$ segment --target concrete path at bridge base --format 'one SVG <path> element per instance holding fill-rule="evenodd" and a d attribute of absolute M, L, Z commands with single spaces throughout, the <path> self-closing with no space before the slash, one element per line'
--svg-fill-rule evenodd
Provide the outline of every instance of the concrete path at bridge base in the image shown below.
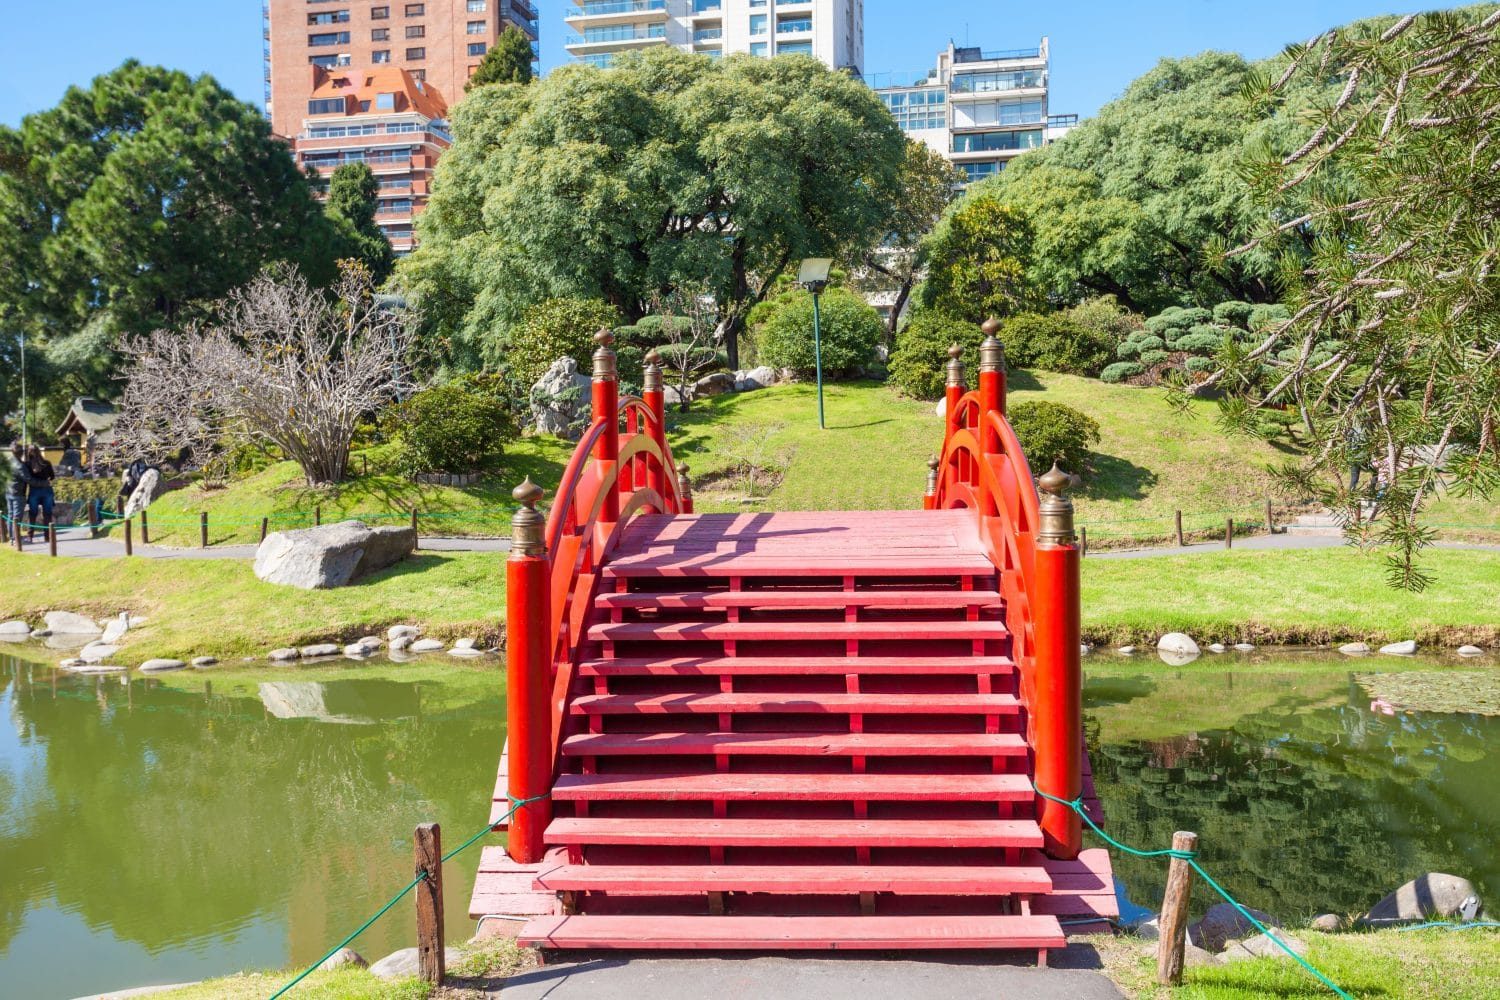
<path fill-rule="evenodd" d="M 1074 948 L 1051 957 L 1052 967 L 1043 969 L 1002 959 L 929 957 L 921 959 L 852 956 L 832 958 L 765 956 L 739 958 L 699 957 L 605 956 L 547 965 L 518 973 L 487 995 L 505 1000 L 805 1000 L 883 1000 L 951 1000 L 976 996 L 994 1000 L 1122 1000 L 1124 994 L 1100 972 L 1066 965 L 1098 965 L 1093 949 Z"/>

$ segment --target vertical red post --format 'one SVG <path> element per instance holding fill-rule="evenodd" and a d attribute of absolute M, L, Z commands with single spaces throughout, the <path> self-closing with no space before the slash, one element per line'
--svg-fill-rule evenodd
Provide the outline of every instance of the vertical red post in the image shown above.
<path fill-rule="evenodd" d="M 513 800 L 524 801 L 550 793 L 553 769 L 550 667 L 553 645 L 549 631 L 550 564 L 545 549 L 545 520 L 535 507 L 545 492 L 527 478 L 512 494 L 521 506 L 512 519 L 512 545 L 507 563 L 506 626 L 508 769 L 508 794 Z M 519 807 L 509 820 L 508 850 L 512 858 L 524 864 L 540 861 L 544 852 L 543 833 L 552 816 L 551 799 L 545 798 Z"/>
<path fill-rule="evenodd" d="M 1032 609 L 1034 624 L 1034 704 L 1027 707 L 1031 713 L 1036 787 L 1045 793 L 1072 802 L 1082 793 L 1082 698 L 1079 549 L 1075 542 L 1072 504 L 1065 494 L 1071 478 L 1055 466 L 1038 482 L 1043 493 L 1034 559 L 1034 587 Z M 1044 838 L 1044 849 L 1050 857 L 1072 859 L 1081 850 L 1082 820 L 1070 807 L 1038 797 L 1037 816 Z"/>
<path fill-rule="evenodd" d="M 980 349 L 980 364 L 978 381 L 981 409 L 981 419 L 978 437 L 984 460 L 1001 452 L 1000 435 L 990 426 L 989 413 L 1004 415 L 1005 409 L 1005 367 L 1003 345 L 996 335 L 1000 325 L 994 318 L 985 321 L 982 328 L 986 335 Z M 983 516 L 998 515 L 998 507 L 1004 499 L 992 495 L 986 479 L 981 472 L 976 478 Z"/>
<path fill-rule="evenodd" d="M 608 329 L 600 329 L 594 339 L 599 346 L 593 354 L 592 409 L 593 421 L 605 420 L 605 429 L 597 447 L 595 458 L 605 466 L 600 470 L 607 477 L 619 460 L 618 386 L 616 356 L 612 349 L 613 335 Z M 610 488 L 605 496 L 600 515 L 601 522 L 611 523 L 619 520 L 619 488 Z"/>
<path fill-rule="evenodd" d="M 966 391 L 965 378 L 965 367 L 961 359 L 963 349 L 955 342 L 948 350 L 950 361 L 946 364 L 944 452 L 955 430 L 959 429 L 958 420 L 959 402 Z"/>
<path fill-rule="evenodd" d="M 647 458 L 647 488 L 666 499 L 666 479 L 665 401 L 662 371 L 659 353 L 653 349 L 646 355 L 643 376 L 642 398 L 652 415 L 646 427 L 662 456 L 661 463 Z M 670 513 L 664 509 L 658 513 Z"/>
<path fill-rule="evenodd" d="M 679 513 L 690 514 L 694 513 L 693 504 L 692 487 L 689 475 L 690 468 L 686 462 L 677 465 L 679 502 L 680 508 Z"/>
<path fill-rule="evenodd" d="M 938 501 L 938 485 L 940 460 L 938 456 L 933 456 L 928 463 L 928 472 L 923 504 L 924 509 L 929 510 L 936 509 Z"/>

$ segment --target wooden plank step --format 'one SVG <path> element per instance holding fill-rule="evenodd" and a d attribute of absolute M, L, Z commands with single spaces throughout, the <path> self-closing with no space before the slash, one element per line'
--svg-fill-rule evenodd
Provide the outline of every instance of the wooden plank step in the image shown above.
<path fill-rule="evenodd" d="M 567 915 L 533 919 L 523 927 L 517 942 L 523 946 L 559 949 L 711 949 L 802 950 L 979 948 L 1046 949 L 1065 947 L 1067 941 L 1055 916 L 962 915 L 958 916 L 757 916 Z"/>
<path fill-rule="evenodd" d="M 602 608 L 641 609 L 811 608 L 876 607 L 889 608 L 933 608 L 998 607 L 1003 604 L 1002 595 L 992 590 L 877 590 L 849 591 L 826 589 L 822 590 L 763 590 L 600 593 L 595 604 Z"/>
<path fill-rule="evenodd" d="M 1036 894 L 1049 892 L 1052 882 L 1044 870 L 1037 867 L 922 866 L 732 865 L 703 866 L 683 865 L 564 865 L 539 872 L 534 881 L 535 888 L 553 891 L 591 891 L 667 895 L 715 891 L 837 895 L 862 892 L 883 892 L 907 895 L 973 895 Z"/>
<path fill-rule="evenodd" d="M 618 555 L 601 568 L 605 579 L 669 577 L 715 578 L 744 577 L 806 577 L 958 576 L 993 577 L 996 569 L 983 555 L 954 550 L 928 555 L 874 555 L 862 556 L 846 553 L 828 553 L 810 561 L 807 553 L 688 553 L 678 555 L 669 551 L 650 550 L 640 554 Z"/>
<path fill-rule="evenodd" d="M 1002 640 L 1010 634 L 1002 621 L 905 621 L 831 622 L 773 621 L 769 622 L 652 622 L 598 623 L 589 628 L 588 638 L 598 641 L 700 640 L 705 641 L 744 640 Z"/>
<path fill-rule="evenodd" d="M 812 774 L 784 773 L 630 774 L 611 773 L 605 774 L 565 774 L 558 777 L 552 790 L 555 801 L 599 801 L 610 800 L 651 801 L 943 801 L 1028 802 L 1035 798 L 1028 776 L 1017 774 Z"/>
<path fill-rule="evenodd" d="M 586 818 L 555 818 L 545 832 L 545 842 L 559 845 L 712 846 L 925 847 L 1039 847 L 1043 844 L 1039 827 L 1031 820 L 881 820 L 653 818 Z"/>
<path fill-rule="evenodd" d="M 1016 667 L 1009 656 L 910 656 L 833 657 L 755 656 L 751 657 L 692 657 L 603 659 L 582 661 L 576 670 L 580 676 L 605 677 L 654 676 L 796 675 L 898 674 L 935 675 L 1010 674 Z"/>
<path fill-rule="evenodd" d="M 570 712 L 587 716 L 633 714 L 908 714 L 1005 715 L 1018 713 L 1020 707 L 1016 697 L 1006 694 L 908 694 L 772 693 L 753 692 L 749 693 L 683 693 L 642 695 L 626 694 L 590 695 L 575 697 L 571 703 Z"/>
<path fill-rule="evenodd" d="M 752 755 L 822 757 L 867 756 L 925 756 L 964 757 L 1023 756 L 1029 751 L 1022 735 L 1014 734 L 847 733 L 841 734 L 749 733 L 712 733 L 576 734 L 565 739 L 562 749 L 563 756 L 692 755 Z"/>

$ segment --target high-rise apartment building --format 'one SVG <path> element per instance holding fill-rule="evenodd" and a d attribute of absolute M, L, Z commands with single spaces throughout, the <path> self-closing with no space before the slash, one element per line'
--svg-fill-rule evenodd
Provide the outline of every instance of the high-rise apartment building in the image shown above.
<path fill-rule="evenodd" d="M 949 47 L 937 57 L 936 66 L 925 78 L 900 85 L 890 81 L 872 80 L 878 94 L 887 105 L 904 132 L 950 159 L 972 182 L 997 173 L 1015 156 L 1058 138 L 1077 122 L 1077 116 L 1048 114 L 1049 40 L 1044 37 L 1036 48 L 988 52 L 976 47 Z"/>
<path fill-rule="evenodd" d="M 653 45 L 665 44 L 718 57 L 731 52 L 762 56 L 797 53 L 813 55 L 830 67 L 858 72 L 863 63 L 863 0 L 574 0 L 565 20 L 576 33 L 567 39 L 566 48 L 576 59 L 606 67 L 621 53 Z"/>

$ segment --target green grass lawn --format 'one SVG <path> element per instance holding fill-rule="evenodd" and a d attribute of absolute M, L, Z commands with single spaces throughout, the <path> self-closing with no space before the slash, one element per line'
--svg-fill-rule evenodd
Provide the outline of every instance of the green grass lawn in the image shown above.
<path fill-rule="evenodd" d="M 248 560 L 53 559 L 0 550 L 0 576 L 8 582 L 0 596 L 0 621 L 23 617 L 39 627 L 41 614 L 48 610 L 74 610 L 104 618 L 125 610 L 148 617 L 146 626 L 132 631 L 115 661 L 130 666 L 155 657 L 187 659 L 205 654 L 221 658 L 262 656 L 271 649 L 323 641 L 352 640 L 397 623 L 425 626 L 433 636 L 497 636 L 504 616 L 504 556 L 489 553 L 422 553 L 346 588 L 308 591 L 264 583 L 255 578 Z"/>
<path fill-rule="evenodd" d="M 1416 595 L 1387 587 L 1380 555 L 1343 548 L 1281 551 L 1236 551 L 1130 559 L 1085 559 L 1082 564 L 1084 633 L 1095 641 L 1116 643 L 1149 639 L 1169 631 L 1185 631 L 1200 640 L 1311 643 L 1362 639 L 1371 643 L 1409 639 L 1451 645 L 1467 642 L 1500 644 L 1500 552 L 1435 548 L 1422 554 L 1423 566 L 1435 577 L 1431 587 Z"/>

